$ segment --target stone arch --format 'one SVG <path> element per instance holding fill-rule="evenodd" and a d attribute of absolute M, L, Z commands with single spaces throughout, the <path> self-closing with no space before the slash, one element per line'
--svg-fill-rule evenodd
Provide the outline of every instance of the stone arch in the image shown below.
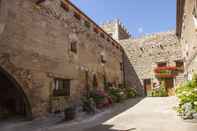
<path fill-rule="evenodd" d="M 13 86 L 12 87 L 17 94 L 17 96 L 20 96 L 21 100 L 20 98 L 21 102 L 23 102 L 24 106 L 24 112 L 20 112 L 23 113 L 24 117 L 28 119 L 32 119 L 32 110 L 31 105 L 28 98 L 26 94 L 21 86 L 13 76 L 8 72 L 0 66 L 0 80 L 1 78 L 5 80 L 7 81 L 5 82 L 9 81 L 8 85 L 9 84 Z M 0 99 L 2 96 L 1 94 Z M 1 83 L 1 79 L 0 81 Z M 1 86 L 0 88 L 1 90 Z"/>

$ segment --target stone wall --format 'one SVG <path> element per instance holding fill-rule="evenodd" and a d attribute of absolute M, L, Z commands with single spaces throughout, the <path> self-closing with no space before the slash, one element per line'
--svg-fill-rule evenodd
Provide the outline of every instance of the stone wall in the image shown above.
<path fill-rule="evenodd" d="M 174 32 L 165 32 L 163 33 L 159 33 L 151 35 L 140 37 L 142 38 L 133 39 L 121 40 L 120 42 L 126 53 L 128 57 L 129 62 L 132 63 L 133 66 L 137 74 L 137 75 L 141 81 L 141 84 L 143 84 L 143 80 L 146 79 L 151 79 L 153 82 L 156 81 L 154 72 L 154 68 L 157 67 L 157 63 L 164 62 L 165 62 L 170 66 L 175 66 L 175 61 L 179 60 L 183 60 L 182 55 L 181 49 L 181 45 L 178 42 Z"/>
<path fill-rule="evenodd" d="M 125 82 L 124 80 L 125 87 L 129 88 L 133 88 L 137 91 L 139 95 L 144 96 L 144 91 L 143 87 L 141 83 L 141 81 L 131 61 L 130 61 L 127 53 L 124 53 L 123 61 L 124 61 L 123 65 L 124 67 L 124 74 Z"/>
<path fill-rule="evenodd" d="M 181 30 L 180 37 L 180 42 L 182 46 L 183 55 L 185 62 L 185 69 L 186 67 L 185 75 L 185 79 L 190 79 L 193 73 L 196 72 L 197 72 L 197 65 L 196 61 L 197 53 L 197 37 L 196 33 L 197 29 L 197 23 L 195 23 L 195 20 L 197 20 L 197 18 L 195 18 L 195 13 L 197 16 L 197 12 L 194 11 L 195 7 L 197 9 L 195 1 L 197 0 L 185 0 L 185 2 L 181 4 L 184 4 L 182 5 L 177 5 L 177 9 L 181 7 L 178 6 L 183 6 L 183 12 L 181 12 L 178 10 L 177 14 L 180 13 L 182 13 L 182 17 L 180 18 L 177 20 L 177 25 L 183 25 L 180 27 L 176 27 L 178 28 L 182 28 L 178 30 Z M 179 16 L 178 16 L 176 17 L 181 17 Z M 180 19 L 181 19 L 181 21 L 179 20 Z"/>
<path fill-rule="evenodd" d="M 112 21 L 106 22 L 100 26 L 104 29 L 102 30 L 104 30 L 109 34 L 116 40 L 119 41 L 119 40 L 128 39 L 131 37 L 125 26 L 118 20 L 114 20 Z"/>
<path fill-rule="evenodd" d="M 134 68 L 131 61 L 130 61 L 128 56 L 129 56 L 127 51 L 125 52 L 124 50 L 123 58 L 124 76 L 124 83 L 125 87 L 134 88 L 137 90 L 138 94 L 143 95 L 144 95 L 144 90 L 135 69 Z M 116 40 L 119 41 L 129 39 L 131 39 L 131 36 L 123 24 L 118 20 L 114 20 L 112 21 L 106 22 L 100 26 Z"/>
<path fill-rule="evenodd" d="M 45 116 L 46 115 L 55 108 L 63 109 L 62 106 L 65 106 L 68 101 L 75 103 L 78 103 L 81 95 L 86 91 L 87 83 L 92 87 L 93 76 L 96 75 L 98 82 L 98 88 L 104 88 L 104 74 L 108 81 L 117 85 L 123 83 L 123 72 L 120 67 L 123 62 L 122 56 L 123 52 L 122 48 L 110 37 L 106 34 L 97 26 L 71 4 L 67 3 L 70 10 L 68 11 L 61 7 L 61 3 L 60 0 L 46 0 L 38 5 L 35 4 L 36 0 L 15 0 L 9 1 L 5 0 L 1 0 L 0 16 L 0 64 L 3 69 L 13 76 L 23 89 L 29 100 L 32 109 L 33 117 Z M 50 102 L 51 98 L 51 90 L 53 87 L 55 78 L 71 79 L 71 97 L 58 99 L 60 104 L 56 106 Z M 77 53 L 71 52 L 71 44 L 74 43 L 77 45 Z M 106 62 L 104 65 L 101 61 L 101 55 L 105 57 Z M 88 74 L 88 78 L 86 78 L 86 74 Z"/>

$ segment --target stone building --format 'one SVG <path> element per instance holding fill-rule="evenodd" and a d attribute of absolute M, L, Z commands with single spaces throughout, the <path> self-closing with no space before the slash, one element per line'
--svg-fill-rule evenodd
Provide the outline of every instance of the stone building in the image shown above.
<path fill-rule="evenodd" d="M 7 111 L 26 116 L 30 118 L 45 116 L 49 113 L 63 111 L 66 105 L 70 103 L 79 103 L 81 96 L 91 88 L 103 89 L 107 82 L 116 86 L 127 83 L 126 80 L 128 80 L 125 75 L 124 60 L 126 56 L 122 47 L 108 34 L 93 21 L 68 0 L 14 0 L 10 1 L 6 0 L 0 0 L 0 83 L 1 87 L 0 98 L 0 111 Z M 139 80 L 133 68 L 129 68 L 131 77 L 135 80 L 129 80 L 135 87 L 140 89 L 141 87 Z"/>
<path fill-rule="evenodd" d="M 135 69 L 131 60 L 130 62 L 129 55 L 126 48 L 122 48 L 124 49 L 123 60 L 123 64 L 124 70 L 123 74 L 125 79 L 124 83 L 125 87 L 131 87 L 137 90 L 139 94 L 144 95 L 144 89 L 138 87 L 142 87 L 142 83 L 140 81 L 140 75 L 139 77 L 136 71 L 136 67 Z M 125 40 L 132 39 L 132 37 L 125 26 L 120 22 L 121 21 L 117 19 L 115 20 L 109 21 L 102 24 L 101 27 L 104 31 L 105 31 L 117 41 L 122 45 L 122 42 L 120 41 Z"/>
<path fill-rule="evenodd" d="M 120 41 L 121 44 L 127 53 L 129 59 L 134 67 L 135 70 L 140 79 L 142 84 L 143 84 L 146 91 L 147 91 L 153 88 L 157 88 L 158 85 L 161 85 L 161 80 L 159 76 L 155 73 L 155 69 L 159 67 L 179 67 L 183 68 L 183 61 L 182 56 L 181 47 L 177 40 L 176 36 L 174 32 L 165 32 L 163 33 L 159 33 L 142 37 L 142 38 L 133 39 L 129 39 Z M 174 88 L 175 86 L 183 81 L 183 75 L 180 71 L 176 76 L 172 77 L 169 77 L 164 80 L 165 87 L 167 90 L 169 95 L 174 95 Z"/>
<path fill-rule="evenodd" d="M 132 66 L 136 72 L 138 77 L 140 78 L 141 84 L 141 85 L 145 85 L 144 86 L 145 93 L 161 84 L 161 82 L 154 71 L 157 67 L 161 66 L 168 67 L 175 67 L 179 66 L 183 71 L 183 67 L 184 63 L 183 62 L 181 46 L 178 41 L 175 32 L 171 31 L 172 32 L 165 32 L 139 37 L 141 38 L 132 38 L 127 31 L 123 25 L 117 20 L 103 24 L 102 28 L 118 41 L 124 49 L 126 53 L 126 56 L 128 60 L 128 63 L 132 63 Z M 174 87 L 184 81 L 183 76 L 184 78 L 182 71 L 179 71 L 176 75 L 176 76 L 169 78 L 164 81 L 166 83 L 164 83 L 169 93 L 169 95 L 174 95 Z M 119 30 L 121 30 L 121 34 L 124 34 L 125 37 L 119 37 L 118 29 Z M 128 73 L 126 78 L 129 78 L 129 74 L 131 73 Z M 126 65 L 125 70 L 129 70 Z M 129 81 L 128 79 L 127 82 Z"/>
<path fill-rule="evenodd" d="M 190 79 L 192 78 L 192 74 L 195 72 L 197 72 L 197 37 L 196 33 L 197 29 L 197 1 L 195 0 L 177 0 L 177 24 L 176 33 L 180 43 L 182 47 L 183 56 L 185 65 L 185 80 Z"/>
<path fill-rule="evenodd" d="M 102 90 L 107 84 L 118 86 L 123 86 L 129 88 L 135 88 L 141 96 L 149 90 L 161 85 L 161 78 L 155 70 L 161 68 L 175 68 L 177 72 L 164 80 L 165 86 L 168 91 L 169 95 L 174 95 L 174 87 L 185 79 L 190 79 L 192 73 L 196 71 L 197 59 L 196 43 L 197 11 L 197 4 L 196 0 L 177 0 L 177 27 L 176 32 L 168 32 L 158 33 L 137 38 L 133 38 L 129 33 L 124 25 L 118 20 L 107 22 L 99 26 L 68 0 L 13 0 L 15 1 L 0 0 L 0 83 L 1 87 L 0 98 L 0 112 L 6 111 L 32 118 L 44 116 L 56 112 L 62 112 L 69 103 L 79 104 L 81 96 L 87 93 L 90 89 L 94 88 Z"/>

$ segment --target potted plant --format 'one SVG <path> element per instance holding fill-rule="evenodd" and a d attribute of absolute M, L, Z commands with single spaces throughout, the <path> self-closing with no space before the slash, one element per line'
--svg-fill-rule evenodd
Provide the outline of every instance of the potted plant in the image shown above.
<path fill-rule="evenodd" d="M 73 120 L 75 118 L 76 112 L 76 107 L 72 105 L 73 106 L 69 106 L 65 108 L 64 113 L 64 117 L 66 121 Z"/>
<path fill-rule="evenodd" d="M 95 114 L 96 110 L 96 104 L 93 99 L 94 98 L 83 96 L 85 97 L 82 97 L 81 101 L 82 99 L 82 105 L 83 111 L 88 113 L 91 114 Z"/>

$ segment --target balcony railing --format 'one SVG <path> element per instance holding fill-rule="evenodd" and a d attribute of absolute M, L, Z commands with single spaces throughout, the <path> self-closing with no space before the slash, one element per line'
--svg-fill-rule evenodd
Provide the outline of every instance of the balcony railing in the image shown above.
<path fill-rule="evenodd" d="M 176 77 L 179 71 L 179 70 L 180 69 L 175 66 L 166 66 L 164 67 L 158 67 L 154 69 L 155 75 L 157 78 L 172 78 Z"/>

